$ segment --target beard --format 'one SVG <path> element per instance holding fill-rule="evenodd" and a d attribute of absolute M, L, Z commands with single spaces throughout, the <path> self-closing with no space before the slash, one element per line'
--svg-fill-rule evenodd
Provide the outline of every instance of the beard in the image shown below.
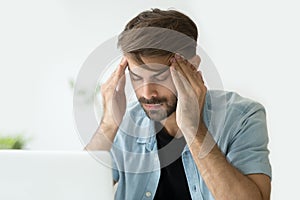
<path fill-rule="evenodd" d="M 150 99 L 146 99 L 143 97 L 142 97 L 138 99 L 147 116 L 151 119 L 155 121 L 161 121 L 165 119 L 171 115 L 172 113 L 176 111 L 177 103 L 177 97 L 174 95 L 173 95 L 168 99 L 165 97 L 157 98 L 153 97 Z M 162 108 L 158 109 L 146 109 L 143 105 L 146 104 L 151 104 L 155 105 L 160 104 Z"/>

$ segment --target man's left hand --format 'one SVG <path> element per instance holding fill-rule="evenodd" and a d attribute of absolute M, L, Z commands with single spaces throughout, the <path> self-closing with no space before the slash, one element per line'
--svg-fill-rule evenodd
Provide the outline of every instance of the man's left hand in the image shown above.
<path fill-rule="evenodd" d="M 186 139 L 188 144 L 189 144 L 197 133 L 200 125 L 203 121 L 202 117 L 202 113 L 206 95 L 207 89 L 204 83 L 201 72 L 196 70 L 200 63 L 200 58 L 197 54 L 193 59 L 195 64 L 191 64 L 192 61 L 188 61 L 178 54 L 175 54 L 174 58 L 171 59 L 171 73 L 173 81 L 177 91 L 177 97 L 178 99 L 176 113 L 176 122 Z"/>

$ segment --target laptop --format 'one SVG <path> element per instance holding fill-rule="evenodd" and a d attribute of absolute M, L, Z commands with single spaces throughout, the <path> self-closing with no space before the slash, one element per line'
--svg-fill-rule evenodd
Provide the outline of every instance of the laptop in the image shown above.
<path fill-rule="evenodd" d="M 98 152 L 94 153 L 83 151 L 42 151 L 20 150 L 0 150 L 0 199 L 11 200 L 99 200 L 109 200 L 113 199 L 113 186 L 112 171 L 110 167 L 111 158 L 108 152 Z"/>

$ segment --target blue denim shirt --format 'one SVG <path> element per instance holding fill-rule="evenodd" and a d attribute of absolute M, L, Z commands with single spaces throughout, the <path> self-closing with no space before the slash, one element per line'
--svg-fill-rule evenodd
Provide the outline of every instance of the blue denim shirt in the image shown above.
<path fill-rule="evenodd" d="M 265 111 L 264 107 L 260 104 L 249 99 L 244 98 L 235 93 L 215 90 L 207 92 L 203 113 L 203 119 L 206 126 L 229 163 L 245 174 L 263 173 L 271 177 L 271 167 L 269 162 L 268 140 Z M 111 152 L 113 159 L 113 177 L 118 183 L 115 199 L 120 200 L 149 200 L 154 198 L 160 176 L 160 164 L 157 151 L 154 122 L 148 118 L 139 103 L 137 102 L 128 107 L 122 123 L 115 138 Z M 194 161 L 187 145 L 182 152 L 182 160 L 191 196 L 193 200 L 214 200 L 213 196 L 207 187 Z"/>

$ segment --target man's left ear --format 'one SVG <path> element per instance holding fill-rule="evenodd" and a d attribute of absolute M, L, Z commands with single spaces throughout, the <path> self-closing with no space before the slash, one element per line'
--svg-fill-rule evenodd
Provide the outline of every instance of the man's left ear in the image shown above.
<path fill-rule="evenodd" d="M 200 56 L 196 54 L 196 55 L 189 59 L 187 60 L 198 69 L 200 64 L 201 60 Z"/>

